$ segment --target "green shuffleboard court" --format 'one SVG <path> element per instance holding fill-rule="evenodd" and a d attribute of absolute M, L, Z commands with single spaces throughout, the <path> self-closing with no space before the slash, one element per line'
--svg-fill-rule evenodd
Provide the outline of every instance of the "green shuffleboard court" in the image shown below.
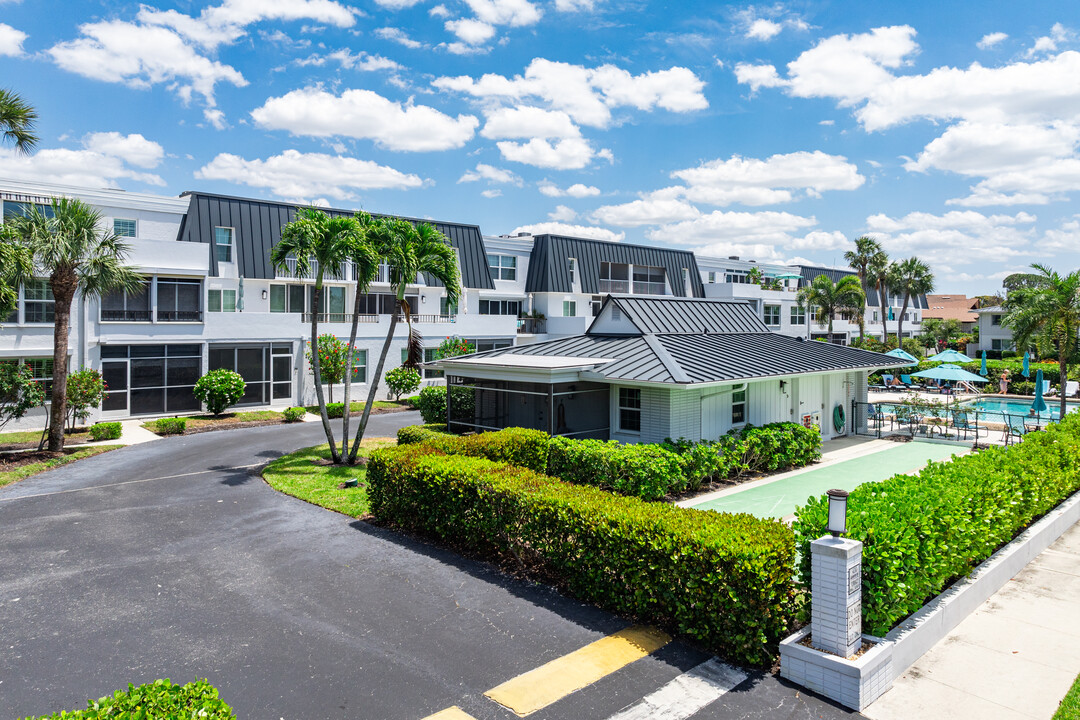
<path fill-rule="evenodd" d="M 906 474 L 919 470 L 930 461 L 946 460 L 953 455 L 966 452 L 966 448 L 930 443 L 908 442 L 874 453 L 803 472 L 766 484 L 750 488 L 692 506 L 696 509 L 736 513 L 747 513 L 764 518 L 783 518 L 791 515 L 812 496 L 818 496 L 833 488 L 851 491 L 863 483 L 883 480 L 898 474 Z"/>

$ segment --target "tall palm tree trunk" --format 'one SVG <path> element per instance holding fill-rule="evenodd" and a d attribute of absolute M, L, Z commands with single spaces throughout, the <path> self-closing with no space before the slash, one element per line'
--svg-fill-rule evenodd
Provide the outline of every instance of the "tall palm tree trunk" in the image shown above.
<path fill-rule="evenodd" d="M 358 331 L 358 317 L 360 313 L 360 290 L 359 282 L 355 293 L 354 308 L 347 351 L 349 366 L 345 377 L 344 396 L 343 431 L 343 438 L 341 450 L 342 460 L 347 464 L 352 464 L 355 460 L 355 453 L 349 453 L 350 434 L 351 396 L 352 364 L 354 356 L 356 338 Z"/>
<path fill-rule="evenodd" d="M 898 348 L 902 348 L 902 324 L 908 307 L 910 296 L 905 294 L 900 313 L 897 319 L 897 338 Z"/>
<path fill-rule="evenodd" d="M 877 289 L 883 330 L 882 340 L 883 344 L 887 344 L 888 337 L 887 322 L 887 299 L 885 289 L 882 283 L 878 283 Z"/>
<path fill-rule="evenodd" d="M 391 317 L 390 327 L 382 348 L 374 373 L 370 382 L 370 387 L 364 411 L 360 420 L 350 453 L 348 463 L 354 464 L 366 427 L 378 388 L 378 380 L 382 375 L 382 370 L 392 342 L 402 309 L 403 299 L 399 298 L 395 307 L 395 311 Z"/>
<path fill-rule="evenodd" d="M 54 298 L 54 329 L 52 402 L 50 411 L 48 448 L 49 452 L 63 452 L 65 439 L 64 432 L 66 422 L 66 399 L 68 352 L 71 307 L 77 288 L 78 281 L 73 272 L 65 271 L 56 271 L 49 279 Z"/>
<path fill-rule="evenodd" d="M 321 420 L 329 445 L 332 461 L 337 465 L 341 460 L 336 444 L 332 429 L 329 422 L 322 386 L 318 342 L 318 319 L 319 302 L 321 298 L 322 284 L 322 268 L 320 267 L 313 295 L 313 306 L 311 330 L 312 366 L 317 402 L 319 406 Z"/>

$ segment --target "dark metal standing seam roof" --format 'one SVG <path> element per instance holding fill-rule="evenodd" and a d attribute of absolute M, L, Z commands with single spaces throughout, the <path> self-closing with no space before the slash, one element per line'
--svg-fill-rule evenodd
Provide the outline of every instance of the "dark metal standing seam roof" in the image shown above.
<path fill-rule="evenodd" d="M 642 333 L 742 333 L 769 332 L 768 327 L 758 318 L 754 309 L 748 302 L 741 300 L 696 299 L 684 298 L 652 298 L 622 295 L 611 295 L 607 302 L 616 304 Z"/>
<path fill-rule="evenodd" d="M 663 267 L 674 297 L 686 297 L 682 269 L 689 270 L 693 297 L 704 297 L 704 292 L 695 257 L 691 252 L 670 249 L 544 234 L 534 237 L 526 284 L 526 292 L 572 292 L 568 259 L 575 257 L 582 293 L 599 294 L 600 264 L 606 262 Z"/>
<path fill-rule="evenodd" d="M 826 275 L 834 284 L 846 276 L 857 276 L 857 273 L 840 269 L 808 266 L 799 266 L 802 277 L 799 282 L 799 287 L 807 287 L 818 275 Z M 925 309 L 930 306 L 925 295 L 911 297 L 909 307 L 920 309 Z M 873 288 L 869 288 L 866 294 L 868 306 L 872 308 L 880 307 L 877 291 Z"/>
<path fill-rule="evenodd" d="M 883 354 L 814 341 L 807 341 L 778 334 L 753 332 L 722 334 L 650 334 L 627 336 L 583 335 L 528 345 L 500 349 L 453 359 L 467 362 L 470 357 L 492 357 L 512 354 L 572 357 L 605 358 L 611 361 L 596 366 L 594 371 L 613 381 L 664 383 L 674 385 L 747 380 L 806 373 L 899 367 L 903 362 Z"/>
<path fill-rule="evenodd" d="M 234 231 L 234 253 L 240 276 L 246 278 L 273 279 L 275 274 L 269 258 L 271 249 L 280 239 L 282 226 L 293 220 L 297 211 L 302 205 L 203 193 L 185 193 L 190 199 L 189 209 L 182 221 L 177 239 L 182 241 L 207 244 L 212 274 L 218 273 L 213 234 L 215 227 L 232 227 Z M 414 223 L 429 222 L 444 235 L 458 252 L 463 283 L 466 288 L 494 289 L 479 226 L 406 218 L 401 218 Z M 355 211 L 336 209 L 324 209 L 330 216 L 352 215 Z M 434 287 L 442 285 L 428 276 L 426 282 Z M 373 217 L 390 217 L 373 213 Z"/>

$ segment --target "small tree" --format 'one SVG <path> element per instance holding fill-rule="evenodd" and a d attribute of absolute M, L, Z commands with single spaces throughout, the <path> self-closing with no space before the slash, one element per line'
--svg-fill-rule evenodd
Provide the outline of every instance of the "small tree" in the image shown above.
<path fill-rule="evenodd" d="M 197 381 L 194 388 L 194 395 L 201 402 L 205 404 L 210 412 L 215 415 L 221 415 L 226 409 L 240 401 L 245 392 L 246 384 L 242 377 L 236 372 L 225 369 L 217 369 L 209 372 Z"/>
<path fill-rule="evenodd" d="M 435 352 L 435 359 L 439 360 L 474 353 L 476 348 L 466 340 L 457 336 L 452 336 L 444 339 Z"/>
<path fill-rule="evenodd" d="M 67 397 L 69 429 L 74 429 L 77 421 L 82 422 L 88 418 L 92 409 L 99 407 L 104 396 L 106 386 L 100 373 L 96 370 L 84 368 L 68 375 Z"/>
<path fill-rule="evenodd" d="M 351 370 L 351 364 L 348 359 L 348 344 L 330 333 L 318 336 L 318 344 L 319 364 L 322 382 L 329 385 L 328 401 L 333 403 L 333 385 L 343 383 L 347 375 Z M 315 365 L 309 342 L 306 352 L 308 362 L 313 371 Z"/>
<path fill-rule="evenodd" d="M 45 395 L 42 385 L 33 379 L 33 374 L 29 366 L 13 361 L 0 362 L 0 429 L 12 421 L 22 417 L 32 408 L 44 405 Z"/>
<path fill-rule="evenodd" d="M 419 388 L 421 381 L 421 374 L 415 369 L 402 366 L 397 368 L 392 369 L 386 373 L 385 380 L 390 394 L 393 400 L 397 400 L 403 395 L 409 395 L 415 392 Z"/>

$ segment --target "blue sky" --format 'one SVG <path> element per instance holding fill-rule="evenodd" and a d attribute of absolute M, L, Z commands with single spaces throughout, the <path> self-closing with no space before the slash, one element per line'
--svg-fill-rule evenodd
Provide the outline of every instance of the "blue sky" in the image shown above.
<path fill-rule="evenodd" d="M 1000 278 L 1035 261 L 1070 270 L 1078 265 L 1080 220 L 1072 201 L 1080 187 L 1080 9 L 1069 3 L 929 2 L 656 3 L 612 0 L 229 0 L 150 4 L 0 0 L 0 77 L 40 111 L 40 150 L 27 159 L 0 148 L 0 175 L 168 194 L 194 189 L 475 223 L 489 235 L 530 229 L 703 250 L 712 254 L 838 264 L 856 236 L 873 234 L 895 258 L 919 255 L 934 266 L 941 292 L 990 293 L 1000 288 Z"/>

